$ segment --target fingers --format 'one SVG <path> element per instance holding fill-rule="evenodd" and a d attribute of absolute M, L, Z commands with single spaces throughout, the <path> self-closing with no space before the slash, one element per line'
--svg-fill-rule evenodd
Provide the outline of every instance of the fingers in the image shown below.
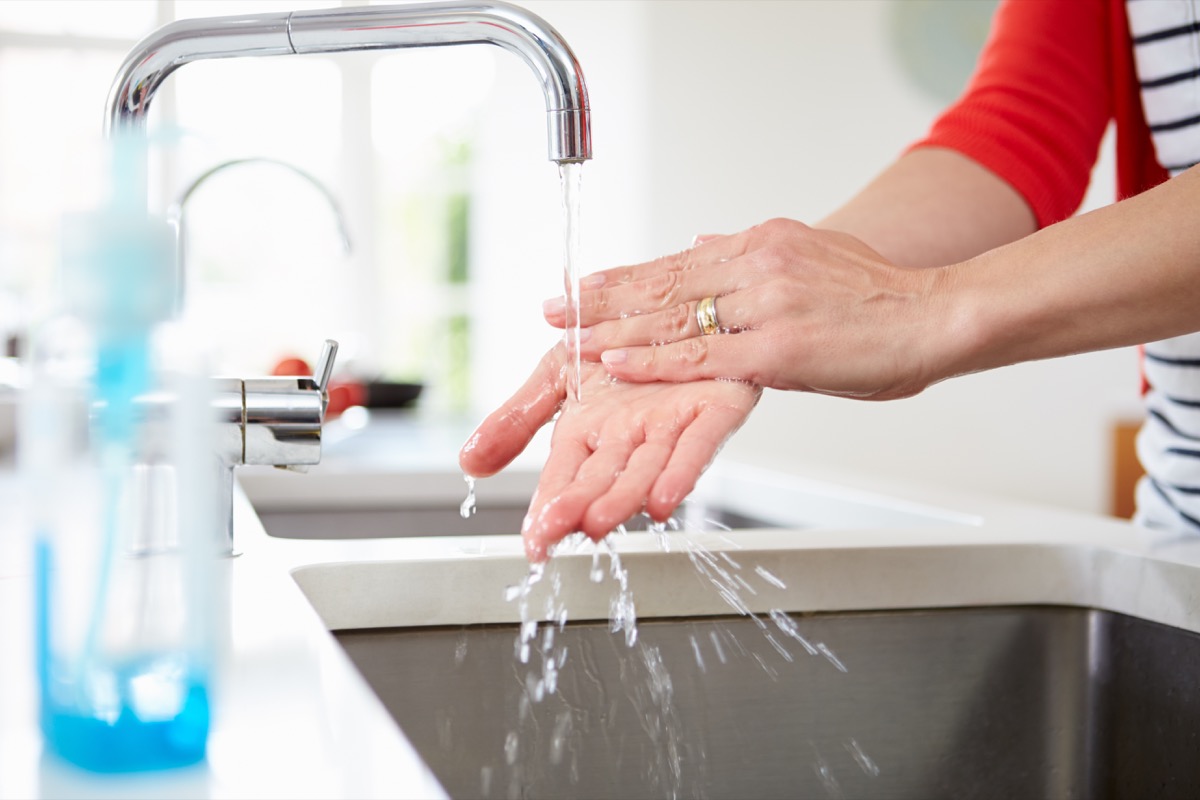
<path fill-rule="evenodd" d="M 580 324 L 591 325 L 601 320 L 622 318 L 662 310 L 683 301 L 699 299 L 704 296 L 722 294 L 738 287 L 730 282 L 741 271 L 726 265 L 746 252 L 745 234 L 706 237 L 703 242 L 686 251 L 634 266 L 617 268 L 591 274 L 580 281 Z M 563 328 L 567 324 L 565 302 L 561 296 L 546 301 L 543 306 L 544 317 L 554 326 Z"/>
<path fill-rule="evenodd" d="M 511 398 L 484 420 L 460 450 L 459 459 L 460 466 L 466 474 L 476 477 L 485 477 L 500 471 L 522 452 L 540 428 L 553 417 L 565 398 L 565 346 L 560 342 L 545 355 L 527 380 Z"/>
<path fill-rule="evenodd" d="M 703 334 L 697 316 L 698 300 L 682 303 L 666 310 L 624 320 L 601 322 L 581 331 L 581 355 L 588 360 L 599 360 L 603 351 L 649 344 L 656 345 L 676 342 Z M 742 301 L 743 291 L 714 298 L 716 320 L 719 330 L 724 333 L 741 332 L 755 327 L 755 312 L 750 304 Z"/>
<path fill-rule="evenodd" d="M 626 468 L 606 494 L 596 500 L 587 510 L 584 520 L 584 530 L 596 539 L 594 532 L 609 532 L 625 522 L 646 507 L 649 490 L 668 463 L 675 441 L 647 441 L 636 449 L 630 457 Z"/>
<path fill-rule="evenodd" d="M 723 444 L 741 425 L 761 394 L 759 389 L 747 407 L 725 406 L 711 406 L 703 410 L 692 423 L 685 428 L 671 452 L 669 461 L 655 480 L 646 500 L 645 510 L 655 521 L 664 522 L 694 489 L 697 481 L 713 460 Z"/>
<path fill-rule="evenodd" d="M 623 472 L 636 443 L 618 436 L 614 442 L 606 443 L 591 453 L 588 445 L 580 440 L 555 442 L 522 531 L 528 556 L 535 561 L 544 560 L 550 547 L 572 532 L 582 529 L 596 539 L 602 538 L 611 528 L 601 530 L 589 529 L 583 524 L 585 512 L 595 499 L 605 494 Z"/>
<path fill-rule="evenodd" d="M 743 255 L 746 251 L 745 235 L 720 235 L 706 234 L 695 237 L 691 248 L 646 262 L 631 266 L 618 267 L 593 273 L 581 280 L 581 287 L 585 292 L 607 286 L 640 281 L 667 270 L 684 271 L 708 264 L 725 262 Z"/>
<path fill-rule="evenodd" d="M 539 482 L 522 526 L 522 533 L 527 556 L 530 561 L 536 563 L 546 559 L 549 547 L 574 530 L 581 512 L 561 506 L 561 493 L 572 483 L 580 468 L 591 452 L 583 441 L 563 441 L 562 437 L 556 436 L 550 454 L 539 478 Z"/>
<path fill-rule="evenodd" d="M 767 367 L 770 346 L 761 331 L 752 330 L 736 334 L 718 334 L 688 338 L 680 341 L 659 345 L 624 347 L 603 351 L 599 357 L 608 373 L 619 380 L 640 383 L 662 381 L 679 383 L 704 379 L 732 379 L 760 385 L 774 385 L 774 376 Z"/>
<path fill-rule="evenodd" d="M 739 288 L 737 281 L 740 276 L 737 270 L 722 269 L 720 265 L 698 267 L 690 272 L 675 270 L 662 271 L 646 279 L 630 283 L 619 283 L 580 294 L 579 321 L 582 326 L 589 327 L 608 320 L 626 322 L 631 319 L 665 310 L 707 296 L 727 294 Z M 567 325 L 567 314 L 561 297 L 543 303 L 544 317 L 553 325 L 561 328 Z"/>

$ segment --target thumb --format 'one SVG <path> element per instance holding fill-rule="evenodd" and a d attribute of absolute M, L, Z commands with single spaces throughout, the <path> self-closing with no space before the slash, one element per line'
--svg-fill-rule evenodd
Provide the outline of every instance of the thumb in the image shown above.
<path fill-rule="evenodd" d="M 526 448 L 539 429 L 553 418 L 565 398 L 565 381 L 563 375 L 563 366 L 565 362 L 565 347 L 561 342 L 545 354 L 535 370 L 516 393 L 485 419 L 462 447 L 459 454 L 460 467 L 466 474 L 476 477 L 490 476 L 504 468 Z"/>

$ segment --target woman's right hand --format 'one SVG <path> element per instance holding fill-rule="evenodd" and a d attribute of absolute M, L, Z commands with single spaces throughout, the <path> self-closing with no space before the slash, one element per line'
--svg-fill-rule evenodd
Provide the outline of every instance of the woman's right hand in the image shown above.
<path fill-rule="evenodd" d="M 597 541 L 633 515 L 643 511 L 657 521 L 665 521 L 684 499 L 729 436 L 738 429 L 759 399 L 761 388 L 737 381 L 718 381 L 634 383 L 613 381 L 596 362 L 582 364 L 582 402 L 567 399 L 568 355 L 561 341 L 545 355 L 523 386 L 479 426 L 460 452 L 460 464 L 466 474 L 482 478 L 500 471 L 523 450 L 542 426 L 554 419 L 552 446 L 522 528 L 527 554 L 532 561 L 544 561 L 551 547 L 569 533 L 580 530 Z"/>
<path fill-rule="evenodd" d="M 583 358 L 602 361 L 609 374 L 624 381 L 639 382 L 730 378 L 770 387 L 868 399 L 890 399 L 909 396 L 952 374 L 952 348 L 960 336 L 947 321 L 950 310 L 941 293 L 949 273 L 939 269 L 912 269 L 895 266 L 858 239 L 842 233 L 814 229 L 792 220 L 773 220 L 735 235 L 708 237 L 686 252 L 642 264 L 601 271 L 583 279 L 580 297 Z M 703 335 L 695 315 L 698 301 L 713 295 L 721 333 Z M 560 328 L 567 323 L 561 299 L 545 303 L 546 320 Z"/>

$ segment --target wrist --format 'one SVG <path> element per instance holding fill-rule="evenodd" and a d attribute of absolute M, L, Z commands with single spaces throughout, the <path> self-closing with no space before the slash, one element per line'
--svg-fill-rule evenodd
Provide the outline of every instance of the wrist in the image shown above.
<path fill-rule="evenodd" d="M 925 330 L 925 340 L 929 345 L 925 362 L 928 373 L 927 386 L 961 375 L 990 369 L 988 343 L 997 341 L 992 330 L 996 325 L 994 301 L 983 288 L 979 279 L 983 273 L 976 259 L 927 270 L 931 279 L 928 326 Z"/>

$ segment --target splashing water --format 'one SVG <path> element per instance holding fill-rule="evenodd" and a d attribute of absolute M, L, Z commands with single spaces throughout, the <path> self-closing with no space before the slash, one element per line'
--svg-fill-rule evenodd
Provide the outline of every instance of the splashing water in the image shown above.
<path fill-rule="evenodd" d="M 779 589 L 786 589 L 786 584 L 781 580 L 762 566 L 756 566 L 755 571 L 762 579 Z"/>
<path fill-rule="evenodd" d="M 532 565 L 520 583 L 505 590 L 505 600 L 517 603 L 520 622 L 514 644 L 514 663 L 521 688 L 516 715 L 503 741 L 502 762 L 507 764 L 509 793 L 519 797 L 532 764 L 552 765 L 567 771 L 573 783 L 578 781 L 581 738 L 590 723 L 587 711 L 568 706 L 544 721 L 549 727 L 540 733 L 532 708 L 559 694 L 560 675 L 569 662 L 563 631 L 568 620 L 559 555 L 591 556 L 585 567 L 590 582 L 599 584 L 611 579 L 614 587 L 609 606 L 608 631 L 619 636 L 630 656 L 620 661 L 620 685 L 645 737 L 652 757 L 647 776 L 664 797 L 704 796 L 705 734 L 685 729 L 676 711 L 670 670 L 657 646 L 639 640 L 637 612 L 627 566 L 623 564 L 612 535 L 597 543 L 576 533 L 554 547 L 549 561 Z M 825 643 L 808 641 L 797 622 L 782 608 L 772 608 L 764 614 L 753 611 L 746 597 L 760 598 L 788 585 L 774 573 L 759 564 L 743 566 L 744 556 L 736 559 L 723 550 L 711 551 L 675 521 L 647 527 L 663 551 L 680 550 L 734 612 L 753 621 L 768 648 L 757 652 L 724 627 L 711 628 L 705 637 L 692 634 L 688 639 L 695 668 L 702 674 L 731 667 L 738 658 L 756 664 L 771 681 L 784 680 L 783 667 L 797 663 L 790 641 L 809 656 L 821 656 L 841 673 L 848 669 Z M 830 797 L 844 796 L 831 762 L 815 750 L 812 767 Z M 843 740 L 845 750 L 864 773 L 875 778 L 880 770 L 854 739 Z M 587 647 L 578 668 L 597 686 Z M 545 588 L 545 605 L 533 602 L 534 586 Z M 610 714 L 615 712 L 616 697 L 599 703 Z M 487 772 L 480 780 L 491 788 L 493 776 Z M 722 538 L 731 547 L 741 547 L 734 539 Z M 523 732 L 535 737 L 523 742 Z M 625 534 L 623 526 L 613 534 Z"/>
<path fill-rule="evenodd" d="M 874 760 L 869 757 L 862 749 L 856 739 L 852 738 L 845 743 L 845 747 L 859 767 L 867 774 L 873 777 L 877 777 L 880 773 L 880 769 Z"/>
<path fill-rule="evenodd" d="M 600 546 L 608 553 L 610 560 L 610 574 L 617 583 L 619 587 L 610 604 L 610 630 L 614 633 L 623 633 L 627 647 L 633 647 L 638 637 L 636 609 L 632 593 L 629 588 L 628 571 L 623 567 L 618 554 L 607 537 L 600 542 Z M 619 531 L 624 532 L 623 527 L 619 526 Z"/>
<path fill-rule="evenodd" d="M 829 797 L 837 799 L 844 796 L 840 785 L 829 763 L 814 745 L 813 748 L 815 759 L 814 769 L 818 777 L 822 783 Z"/>

